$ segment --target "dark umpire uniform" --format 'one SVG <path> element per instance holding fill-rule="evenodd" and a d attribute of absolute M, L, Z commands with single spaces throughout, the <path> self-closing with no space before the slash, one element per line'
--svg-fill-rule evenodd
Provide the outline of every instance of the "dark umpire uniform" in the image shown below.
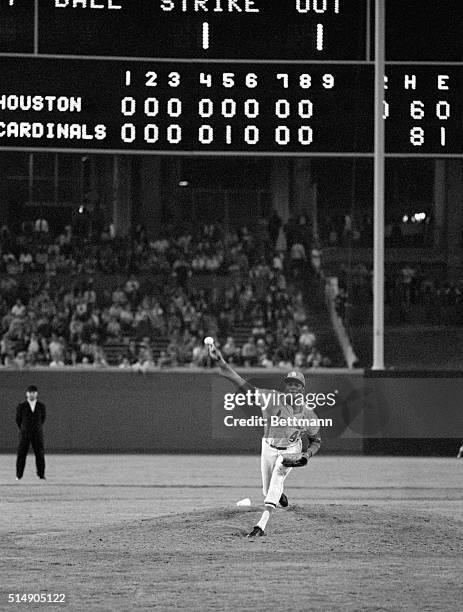
<path fill-rule="evenodd" d="M 18 404 L 16 411 L 16 422 L 20 430 L 19 444 L 17 453 L 16 472 L 17 479 L 21 479 L 23 475 L 25 467 L 27 454 L 31 443 L 35 454 L 36 462 L 37 474 L 41 479 L 45 479 L 45 465 L 43 435 L 43 426 L 46 416 L 46 410 L 45 405 L 37 400 L 38 390 L 33 384 L 27 388 L 26 393 L 27 401 Z"/>

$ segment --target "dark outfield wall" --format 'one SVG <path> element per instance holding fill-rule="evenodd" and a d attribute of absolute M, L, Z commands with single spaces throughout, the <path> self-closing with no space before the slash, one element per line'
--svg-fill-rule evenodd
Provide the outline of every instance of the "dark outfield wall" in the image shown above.
<path fill-rule="evenodd" d="M 247 418 L 259 414 L 258 409 L 247 406 L 224 410 L 224 395 L 235 390 L 232 385 L 214 372 L 181 370 L 140 374 L 118 370 L 96 371 L 42 369 L 33 371 L 0 371 L 0 449 L 4 452 L 16 450 L 17 430 L 14 420 L 16 404 L 25 398 L 25 388 L 32 383 L 38 385 L 40 398 L 47 405 L 46 446 L 47 451 L 126 452 L 259 452 L 261 432 L 259 425 L 225 427 L 224 418 Z M 384 450 L 391 440 L 428 439 L 443 440 L 463 436 L 463 378 L 444 373 L 426 377 L 409 373 L 404 377 L 397 373 L 392 377 L 342 371 L 329 370 L 309 375 L 307 392 L 318 394 L 318 417 L 332 420 L 332 426 L 322 428 L 324 452 L 354 452 Z M 282 372 L 252 370 L 242 374 L 259 387 L 281 389 Z M 325 397 L 332 393 L 336 403 L 330 407 Z"/>

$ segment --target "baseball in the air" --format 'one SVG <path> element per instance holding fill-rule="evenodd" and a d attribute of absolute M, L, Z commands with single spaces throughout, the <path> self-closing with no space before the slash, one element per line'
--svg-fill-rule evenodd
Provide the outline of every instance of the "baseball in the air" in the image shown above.
<path fill-rule="evenodd" d="M 204 338 L 204 344 L 208 346 L 210 346 L 214 345 L 214 339 L 211 337 L 209 336 Z"/>

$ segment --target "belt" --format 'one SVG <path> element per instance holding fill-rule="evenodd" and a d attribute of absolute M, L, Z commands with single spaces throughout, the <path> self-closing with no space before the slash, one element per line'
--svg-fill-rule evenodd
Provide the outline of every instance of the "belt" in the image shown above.
<path fill-rule="evenodd" d="M 278 450 L 287 450 L 288 447 L 282 447 L 276 446 L 272 444 L 267 441 L 267 443 L 269 446 Z"/>

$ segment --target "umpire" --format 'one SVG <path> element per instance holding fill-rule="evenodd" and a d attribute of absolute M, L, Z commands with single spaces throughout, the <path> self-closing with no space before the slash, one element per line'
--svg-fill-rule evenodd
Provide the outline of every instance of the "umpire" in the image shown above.
<path fill-rule="evenodd" d="M 38 388 L 34 385 L 30 385 L 26 390 L 26 401 L 18 404 L 16 412 L 16 422 L 20 431 L 19 442 L 17 454 L 16 471 L 16 476 L 17 480 L 21 479 L 25 470 L 26 458 L 31 443 L 35 454 L 36 462 L 37 474 L 40 479 L 45 479 L 45 465 L 43 435 L 43 426 L 46 416 L 46 409 L 44 404 L 38 400 Z"/>

